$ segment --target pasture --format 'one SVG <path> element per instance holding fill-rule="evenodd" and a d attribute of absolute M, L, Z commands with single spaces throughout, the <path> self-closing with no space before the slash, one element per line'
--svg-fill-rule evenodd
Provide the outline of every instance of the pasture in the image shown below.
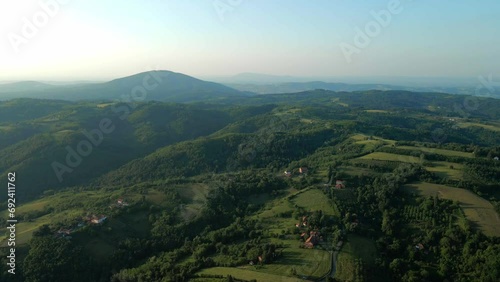
<path fill-rule="evenodd" d="M 457 163 L 445 162 L 436 161 L 431 164 L 432 165 L 426 166 L 425 165 L 426 170 L 427 170 L 436 174 L 440 177 L 443 178 L 447 178 L 457 180 L 459 180 L 463 178 L 463 170 L 464 166 L 461 164 Z"/>
<path fill-rule="evenodd" d="M 452 150 L 433 148 L 422 147 L 412 146 L 399 146 L 396 148 L 401 149 L 416 151 L 419 151 L 433 154 L 437 154 L 446 156 L 459 157 L 472 158 L 474 157 L 473 153 L 469 152 L 456 151 Z"/>
<path fill-rule="evenodd" d="M 369 154 L 358 158 L 358 159 L 365 160 L 374 160 L 391 161 L 398 162 L 415 163 L 419 163 L 421 162 L 420 158 L 406 155 L 401 155 L 389 153 L 381 152 L 376 152 Z"/>
<path fill-rule="evenodd" d="M 465 122 L 464 122 L 457 123 L 457 125 L 462 128 L 477 127 L 493 131 L 500 131 L 500 126 L 496 125 L 485 124 L 479 123 Z"/>
<path fill-rule="evenodd" d="M 405 190 L 425 197 L 438 195 L 441 198 L 457 201 L 464 212 L 465 216 L 473 225 L 478 227 L 483 233 L 489 236 L 500 236 L 500 219 L 493 206 L 490 202 L 465 189 L 449 187 L 449 186 L 428 183 L 422 182 L 405 185 L 404 188 Z"/>
<path fill-rule="evenodd" d="M 334 205 L 326 195 L 321 191 L 317 189 L 312 189 L 298 195 L 292 200 L 297 206 L 302 207 L 310 211 L 316 211 L 321 210 L 324 214 L 329 215 L 335 215 L 339 216 L 339 212 L 334 208 Z"/>
<path fill-rule="evenodd" d="M 377 255 L 376 248 L 374 242 L 366 238 L 356 235 L 350 234 L 347 239 L 338 255 L 335 276 L 335 278 L 341 281 L 354 281 L 362 275 L 362 265 L 373 264 Z"/>
<path fill-rule="evenodd" d="M 305 281 L 298 278 L 272 274 L 259 272 L 251 269 L 255 267 L 250 267 L 240 268 L 217 267 L 205 269 L 197 273 L 199 274 L 220 275 L 228 276 L 229 275 L 239 279 L 250 280 L 255 279 L 259 282 L 275 281 L 290 282 L 294 282 Z"/>

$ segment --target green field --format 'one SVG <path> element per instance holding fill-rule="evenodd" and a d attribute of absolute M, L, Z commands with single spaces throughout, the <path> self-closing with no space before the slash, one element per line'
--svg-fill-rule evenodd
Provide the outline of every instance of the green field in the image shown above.
<path fill-rule="evenodd" d="M 16 208 L 16 212 L 19 214 L 21 214 L 34 211 L 42 211 L 47 205 L 50 201 L 46 199 L 40 199 L 42 200 L 38 200 L 27 203 L 29 204 L 20 205 L 20 206 Z"/>
<path fill-rule="evenodd" d="M 429 171 L 434 173 L 438 175 L 439 177 L 452 179 L 457 180 L 461 180 L 463 177 L 463 170 L 464 166 L 460 164 L 456 163 L 447 162 L 443 162 L 435 161 L 437 162 L 432 162 L 432 166 L 426 166 L 425 168 Z"/>
<path fill-rule="evenodd" d="M 340 171 L 347 174 L 355 176 L 360 176 L 364 175 L 373 176 L 377 175 L 378 173 L 370 169 L 366 168 L 351 166 L 343 166 L 339 167 L 339 171 Z"/>
<path fill-rule="evenodd" d="M 334 207 L 334 205 L 322 191 L 315 189 L 310 190 L 300 194 L 293 199 L 293 202 L 299 206 L 307 209 L 312 211 L 317 210 L 321 210 L 324 214 L 331 215 L 339 215 L 339 214 Z"/>
<path fill-rule="evenodd" d="M 422 196 L 438 196 L 445 199 L 449 199 L 454 201 L 458 201 L 467 219 L 475 225 L 488 236 L 500 236 L 500 219 L 493 206 L 490 202 L 465 189 L 455 188 L 447 186 L 428 183 L 417 183 L 413 184 L 407 185 L 405 187 L 406 191 L 415 192 Z"/>
<path fill-rule="evenodd" d="M 368 160 L 374 160 L 391 161 L 400 162 L 415 163 L 419 163 L 421 162 L 419 158 L 417 157 L 410 156 L 406 155 L 401 155 L 389 153 L 381 152 L 376 152 L 363 156 L 357 159 Z"/>
<path fill-rule="evenodd" d="M 390 113 L 389 111 L 383 110 L 365 110 L 365 112 L 372 113 Z"/>
<path fill-rule="evenodd" d="M 431 148 L 424 147 L 408 146 L 400 146 L 396 147 L 399 149 L 412 150 L 416 150 L 428 153 L 441 155 L 448 156 L 460 157 L 473 158 L 474 156 L 472 153 L 457 151 L 443 149 Z"/>
<path fill-rule="evenodd" d="M 21 222 L 16 224 L 16 245 L 22 245 L 27 243 L 31 240 L 33 232 L 43 225 L 48 224 L 51 220 L 50 216 L 46 215 L 30 222 Z M 7 243 L 6 239 L 7 237 L 4 231 L 2 236 L 0 236 L 1 247 L 5 247 Z"/>
<path fill-rule="evenodd" d="M 276 281 L 289 282 L 308 281 L 297 278 L 278 275 L 269 274 L 267 273 L 263 273 L 252 270 L 253 267 L 249 267 L 241 268 L 217 267 L 202 270 L 198 274 L 223 275 L 230 275 L 234 277 L 239 279 L 250 280 L 255 279 L 260 282 L 260 281 L 265 282 Z"/>
<path fill-rule="evenodd" d="M 355 281 L 360 276 L 357 272 L 360 270 L 356 267 L 356 260 L 361 259 L 363 265 L 373 264 L 377 255 L 376 248 L 374 242 L 366 238 L 351 234 L 348 236 L 348 240 L 344 244 L 341 250 L 338 255 L 336 269 L 335 278 L 341 281 Z"/>
<path fill-rule="evenodd" d="M 458 126 L 463 128 L 474 127 L 480 127 L 488 130 L 495 131 L 500 131 L 500 126 L 491 125 L 487 124 L 476 123 L 466 122 L 461 122 L 457 124 Z"/>

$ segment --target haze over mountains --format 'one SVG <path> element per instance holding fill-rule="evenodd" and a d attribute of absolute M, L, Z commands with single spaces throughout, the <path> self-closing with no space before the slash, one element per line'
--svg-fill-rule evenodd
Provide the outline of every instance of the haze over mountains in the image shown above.
<path fill-rule="evenodd" d="M 169 71 L 152 71 L 137 74 L 103 83 L 94 83 L 56 86 L 38 82 L 19 82 L 0 85 L 0 99 L 25 98 L 53 99 L 68 100 L 111 100 L 122 99 L 124 95 L 132 95 L 141 96 L 141 100 L 150 100 L 176 102 L 192 102 L 207 99 L 215 99 L 230 96 L 245 96 L 250 94 L 219 84 L 201 80 L 182 74 Z"/>
<path fill-rule="evenodd" d="M 106 82 L 76 82 L 72 84 L 62 84 L 28 81 L 0 84 L 0 99 L 26 98 L 56 99 L 73 101 L 80 100 L 115 100 L 136 91 L 135 95 L 143 96 L 139 92 L 146 88 L 147 92 L 141 99 L 174 102 L 194 102 L 208 100 L 265 94 L 294 93 L 319 89 L 350 92 L 356 91 L 379 90 L 383 91 L 394 90 L 401 90 L 419 92 L 437 92 L 455 94 L 487 96 L 495 98 L 500 97 L 500 87 L 494 84 L 483 85 L 480 81 L 475 81 L 471 79 L 455 80 L 445 78 L 441 79 L 443 86 L 435 86 L 436 81 L 427 79 L 399 80 L 404 84 L 370 83 L 354 83 L 324 82 L 331 79 L 324 77 L 324 81 L 316 80 L 311 82 L 312 78 L 245 73 L 229 77 L 210 77 L 219 83 L 198 79 L 191 76 L 175 72 L 162 70 L 140 73 Z M 344 78 L 348 81 L 365 81 L 362 79 Z M 477 92 L 478 87 L 484 88 Z"/>

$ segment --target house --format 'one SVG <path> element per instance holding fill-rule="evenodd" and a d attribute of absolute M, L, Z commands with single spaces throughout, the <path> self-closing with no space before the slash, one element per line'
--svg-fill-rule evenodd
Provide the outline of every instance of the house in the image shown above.
<path fill-rule="evenodd" d="M 336 180 L 336 183 L 335 188 L 338 189 L 344 189 L 345 187 L 344 181 L 340 180 Z"/>
<path fill-rule="evenodd" d="M 299 169 L 299 173 L 302 174 L 304 174 L 308 172 L 308 171 L 307 167 L 300 167 Z"/>
<path fill-rule="evenodd" d="M 497 156 L 493 158 L 495 161 L 499 161 L 499 157 Z"/>
<path fill-rule="evenodd" d="M 62 228 L 56 233 L 61 234 L 64 236 L 65 235 L 70 235 L 72 231 L 71 229 L 66 229 Z"/>
<path fill-rule="evenodd" d="M 123 198 L 119 198 L 117 201 L 116 207 L 117 206 L 119 207 L 124 206 L 128 206 L 128 204 Z"/>
<path fill-rule="evenodd" d="M 96 224 L 102 224 L 107 218 L 106 216 L 102 215 L 100 217 L 94 216 L 91 221 L 91 223 Z"/>
<path fill-rule="evenodd" d="M 420 251 L 424 250 L 424 248 L 423 244 L 420 243 L 415 246 L 416 250 L 420 250 Z"/>
<path fill-rule="evenodd" d="M 284 175 L 287 177 L 291 177 L 292 175 L 291 171 L 288 171 L 288 170 L 284 172 Z"/>
<path fill-rule="evenodd" d="M 314 248 L 314 246 L 318 244 L 320 240 L 319 234 L 320 233 L 316 231 L 312 231 L 311 230 L 310 235 L 304 244 L 304 247 L 307 248 Z"/>

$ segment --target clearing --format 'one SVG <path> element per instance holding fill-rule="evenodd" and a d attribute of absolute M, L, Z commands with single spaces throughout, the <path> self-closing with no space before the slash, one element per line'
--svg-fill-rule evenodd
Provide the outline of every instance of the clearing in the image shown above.
<path fill-rule="evenodd" d="M 376 152 L 363 156 L 357 159 L 368 160 L 374 160 L 391 161 L 400 162 L 415 163 L 419 163 L 421 162 L 420 158 L 406 155 L 402 155 L 389 153 L 381 152 Z"/>
<path fill-rule="evenodd" d="M 475 225 L 485 234 L 489 236 L 500 236 L 500 219 L 493 206 L 490 202 L 465 189 L 449 187 L 449 186 L 420 182 L 419 183 L 411 184 L 405 186 L 406 191 L 415 192 L 422 196 L 434 196 L 438 195 L 443 198 L 455 201 L 458 201 L 467 219 Z"/>
<path fill-rule="evenodd" d="M 400 149 L 411 150 L 416 150 L 424 152 L 433 154 L 437 154 L 446 156 L 461 157 L 472 158 L 474 157 L 473 153 L 458 151 L 444 149 L 430 148 L 425 147 L 407 146 L 399 146 L 396 148 Z"/>
<path fill-rule="evenodd" d="M 374 264 L 377 253 L 374 242 L 366 238 L 354 234 L 350 234 L 347 241 L 345 241 L 337 259 L 335 278 L 341 281 L 355 281 L 364 274 L 360 273 L 363 267 L 358 265 Z"/>

